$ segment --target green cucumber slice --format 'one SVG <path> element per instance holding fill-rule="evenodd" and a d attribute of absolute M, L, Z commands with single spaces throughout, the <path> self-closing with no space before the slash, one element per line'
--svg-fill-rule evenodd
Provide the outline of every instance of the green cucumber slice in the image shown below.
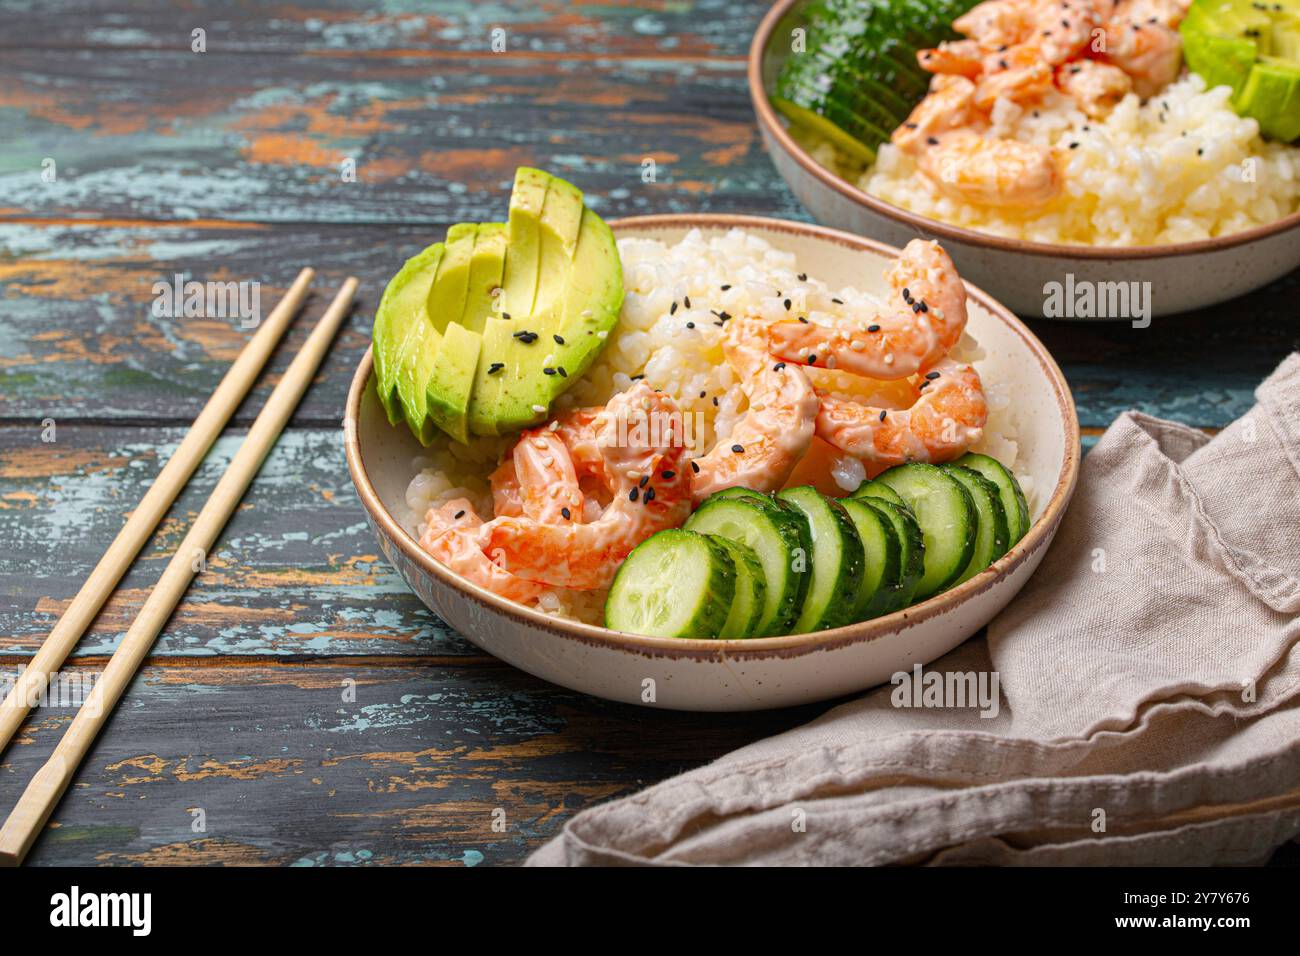
<path fill-rule="evenodd" d="M 925 547 L 924 570 L 914 598 L 919 601 L 938 593 L 953 584 L 966 569 L 974 552 L 978 518 L 972 498 L 963 485 L 934 465 L 926 463 L 910 463 L 890 468 L 876 479 L 894 489 L 909 507 L 921 529 Z"/>
<path fill-rule="evenodd" d="M 966 568 L 954 584 L 960 584 L 982 571 L 1008 551 L 1008 525 L 1006 513 L 1002 504 L 998 487 L 978 472 L 959 466 L 949 464 L 942 466 L 944 471 L 963 485 L 970 494 L 978 516 L 978 525 L 973 555 Z"/>
<path fill-rule="evenodd" d="M 878 481 L 869 479 L 862 482 L 855 491 L 850 494 L 849 498 L 862 498 L 871 497 L 881 499 L 900 506 L 905 506 L 903 499 L 890 487 Z"/>
<path fill-rule="evenodd" d="M 995 459 L 984 454 L 968 453 L 951 463 L 978 472 L 997 486 L 1006 515 L 1008 526 L 1008 549 L 1019 541 L 1029 529 L 1031 523 L 1026 498 L 1013 472 Z"/>
<path fill-rule="evenodd" d="M 897 598 L 902 569 L 901 560 L 901 547 L 891 521 L 866 500 L 848 498 L 840 501 L 855 526 L 864 550 L 864 568 L 853 619 L 860 621 L 876 617 L 891 611 Z"/>
<path fill-rule="evenodd" d="M 897 504 L 883 498 L 868 497 L 859 499 L 874 508 L 890 521 L 900 546 L 900 575 L 893 602 L 882 614 L 903 609 L 912 603 L 924 570 L 924 541 L 920 527 L 909 508 L 904 504 Z"/>
<path fill-rule="evenodd" d="M 718 636 L 723 639 L 747 638 L 753 636 L 762 614 L 766 592 L 766 583 L 762 567 L 754 551 L 746 545 L 721 536 L 709 535 L 711 539 L 726 549 L 731 556 L 736 573 L 735 591 L 729 615 Z"/>
<path fill-rule="evenodd" d="M 863 546 L 853 522 L 839 502 L 823 495 L 810 485 L 780 491 L 778 499 L 798 509 L 806 517 L 811 534 L 810 579 L 799 617 L 794 625 L 793 633 L 809 633 L 852 623 L 860 591 L 864 561 Z"/>
<path fill-rule="evenodd" d="M 801 513 L 779 506 L 776 502 L 736 497 L 720 497 L 711 496 L 687 521 L 683 528 L 703 534 L 717 535 L 746 545 L 752 549 L 761 565 L 766 586 L 762 613 L 754 629 L 755 636 L 769 636 L 789 633 L 798 617 L 811 575 L 808 570 L 810 547 L 810 534 L 807 521 Z"/>
<path fill-rule="evenodd" d="M 681 638 L 717 638 L 729 617 L 735 591 L 736 573 L 729 551 L 707 536 L 679 529 L 660 531 L 639 544 L 628 556 L 618 570 L 606 600 L 604 625 L 615 630 L 650 636 Z"/>

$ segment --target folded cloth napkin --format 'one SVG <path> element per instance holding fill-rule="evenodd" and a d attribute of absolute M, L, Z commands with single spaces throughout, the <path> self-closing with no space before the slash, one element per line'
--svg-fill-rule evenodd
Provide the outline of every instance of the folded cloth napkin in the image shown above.
<path fill-rule="evenodd" d="M 529 865 L 632 864 L 1246 864 L 1263 860 L 1300 831 L 1300 356 L 1293 353 L 1257 390 L 1257 406 L 1213 439 L 1193 429 L 1132 412 L 1119 416 L 1084 461 L 1079 488 L 1038 573 L 986 632 L 925 669 L 947 675 L 997 675 L 1002 695 L 998 707 L 895 707 L 904 685 L 882 687 L 807 724 L 633 795 L 583 811 L 529 860 Z"/>

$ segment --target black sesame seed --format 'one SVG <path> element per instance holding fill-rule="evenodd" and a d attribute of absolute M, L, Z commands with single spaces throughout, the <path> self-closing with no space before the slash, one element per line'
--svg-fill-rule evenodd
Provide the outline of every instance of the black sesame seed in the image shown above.
<path fill-rule="evenodd" d="M 805 273 L 798 274 L 798 279 L 801 281 L 807 281 L 807 274 Z"/>
<path fill-rule="evenodd" d="M 566 507 L 562 507 L 561 512 L 562 515 L 566 520 L 571 518 L 571 514 L 570 509 Z"/>
<path fill-rule="evenodd" d="M 638 483 L 638 487 L 644 488 L 649 481 L 650 480 L 648 475 L 643 475 L 640 479 Z"/>
<path fill-rule="evenodd" d="M 552 338 L 556 343 L 560 345 L 564 345 L 565 341 L 563 337 L 558 334 L 553 334 Z"/>
<path fill-rule="evenodd" d="M 675 476 L 675 472 L 671 470 L 665 470 L 661 476 L 664 480 L 672 480 Z"/>
<path fill-rule="evenodd" d="M 701 390 L 699 394 L 699 398 L 705 398 L 706 396 L 706 392 L 705 390 Z"/>
<path fill-rule="evenodd" d="M 1009 65 L 1005 59 L 999 59 L 999 65 L 1002 70 L 1009 70 Z"/>
<path fill-rule="evenodd" d="M 784 362 L 779 362 L 773 366 L 773 370 L 778 372 L 784 369 L 786 366 Z"/>
<path fill-rule="evenodd" d="M 867 332 L 877 332 L 881 328 L 879 324 L 872 324 L 867 327 Z"/>
<path fill-rule="evenodd" d="M 646 489 L 643 499 L 645 503 L 648 503 L 655 499 L 656 493 L 654 487 L 650 487 Z"/>
<path fill-rule="evenodd" d="M 644 373 L 640 374 L 637 374 L 630 377 L 632 381 L 636 381 L 644 379 Z"/>
<path fill-rule="evenodd" d="M 557 373 L 562 377 L 567 378 L 567 373 L 563 366 L 557 366 L 556 369 Z"/>
<path fill-rule="evenodd" d="M 465 510 L 460 510 L 454 514 L 454 520 L 458 520 L 466 514 Z"/>
<path fill-rule="evenodd" d="M 731 449 L 734 453 L 739 454 L 743 453 L 744 449 L 743 445 L 739 444 L 732 444 Z"/>
<path fill-rule="evenodd" d="M 815 365 L 818 357 L 815 353 L 808 354 L 807 364 L 811 365 Z"/>
<path fill-rule="evenodd" d="M 836 304 L 842 305 L 845 303 L 841 299 L 832 297 L 831 301 Z"/>
<path fill-rule="evenodd" d="M 908 287 L 904 287 L 902 291 L 902 296 L 905 301 L 910 301 L 910 291 Z"/>
<path fill-rule="evenodd" d="M 920 312 L 925 313 L 929 312 L 927 303 L 922 300 L 919 305 Z"/>
<path fill-rule="evenodd" d="M 1202 156 L 1204 152 L 1203 148 L 1198 148 L 1197 150 L 1197 154 L 1198 156 Z"/>
<path fill-rule="evenodd" d="M 699 473 L 699 467 L 697 463 L 693 460 L 690 462 L 693 473 Z"/>
<path fill-rule="evenodd" d="M 918 124 L 914 122 L 906 122 L 902 125 L 909 129 L 918 129 Z"/>
<path fill-rule="evenodd" d="M 931 371 L 924 376 L 928 380 L 933 380 L 939 378 L 941 375 L 941 373 L 937 371 Z"/>
<path fill-rule="evenodd" d="M 498 362 L 493 362 L 488 369 L 488 374 L 496 374 L 504 368 L 504 363 Z"/>
<path fill-rule="evenodd" d="M 883 422 L 886 418 L 887 412 L 886 410 L 882 410 L 879 416 L 879 420 Z"/>
<path fill-rule="evenodd" d="M 783 302 L 784 307 L 787 311 L 790 310 L 792 304 L 790 299 L 786 298 Z"/>
<path fill-rule="evenodd" d="M 1077 148 L 1080 144 L 1076 141 L 1073 141 L 1068 144 L 1068 148 L 1072 150 Z"/>
<path fill-rule="evenodd" d="M 932 146 L 936 146 L 939 142 L 937 138 L 933 136 L 929 136 L 926 141 L 928 145 Z"/>
<path fill-rule="evenodd" d="M 686 324 L 686 328 L 690 329 L 694 329 L 696 324 L 692 321 L 688 321 Z"/>
<path fill-rule="evenodd" d="M 552 375 L 556 374 L 555 369 L 551 367 L 543 367 L 543 373 L 547 375 Z"/>
<path fill-rule="evenodd" d="M 684 303 L 687 309 L 692 308 L 690 299 L 688 295 L 684 297 Z"/>
<path fill-rule="evenodd" d="M 633 488 L 629 493 L 628 497 L 630 501 L 634 502 L 638 500 L 639 494 L 638 488 Z"/>
<path fill-rule="evenodd" d="M 731 288 L 731 284 L 724 284 L 719 287 L 723 291 L 727 291 Z"/>
<path fill-rule="evenodd" d="M 674 300 L 670 308 L 669 314 L 672 315 L 676 312 L 678 307 L 678 303 Z"/>
<path fill-rule="evenodd" d="M 712 400 L 712 404 L 716 407 L 719 405 L 719 401 L 718 397 L 714 396 Z"/>
<path fill-rule="evenodd" d="M 808 318 L 804 316 L 798 317 L 798 321 L 803 324 L 809 324 Z"/>
<path fill-rule="evenodd" d="M 511 318 L 510 314 L 506 312 L 503 312 L 502 315 L 503 319 L 508 320 L 512 319 Z"/>

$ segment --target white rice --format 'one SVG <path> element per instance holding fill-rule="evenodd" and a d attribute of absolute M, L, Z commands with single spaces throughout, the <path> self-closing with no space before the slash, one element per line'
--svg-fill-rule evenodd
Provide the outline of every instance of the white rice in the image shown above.
<path fill-rule="evenodd" d="M 864 172 L 851 170 L 829 142 L 806 142 L 817 160 L 882 200 L 933 219 L 1002 236 L 1046 243 L 1109 246 L 1155 245 L 1186 242 L 1227 235 L 1281 219 L 1300 208 L 1300 149 L 1261 139 L 1256 120 L 1240 117 L 1230 108 L 1228 86 L 1207 90 L 1201 77 L 1189 73 L 1143 104 L 1131 93 L 1102 121 L 1087 118 L 1067 97 L 1053 91 L 1041 106 L 1024 108 L 999 99 L 988 135 L 1057 147 L 1064 160 L 1064 194 L 1044 206 L 1021 210 L 966 203 L 941 194 L 908 156 L 888 143 L 881 147 L 876 164 Z"/>
<path fill-rule="evenodd" d="M 695 229 L 674 245 L 646 239 L 619 239 L 626 295 L 620 319 L 598 361 L 554 404 L 554 415 L 575 407 L 602 405 L 640 376 L 675 400 L 687 420 L 694 455 L 704 454 L 726 437 L 748 407 L 740 381 L 723 358 L 721 313 L 773 322 L 801 316 L 830 325 L 842 318 L 880 311 L 881 305 L 874 296 L 851 287 L 835 290 L 805 271 L 817 268 L 815 263 L 799 263 L 793 253 L 779 251 L 757 236 L 737 229 L 710 238 Z M 469 497 L 485 520 L 493 515 L 487 477 L 515 438 L 474 438 L 468 446 L 441 438 L 411 465 L 418 473 L 407 488 L 407 527 L 421 535 L 427 511 L 457 497 Z M 985 380 L 990 417 L 978 449 L 1013 467 L 1019 457 L 1007 390 L 1002 383 Z M 537 601 L 541 610 L 598 623 L 605 592 L 578 593 L 557 588 Z M 980 367 L 983 354 L 968 334 L 954 351 L 954 357 Z M 845 488 L 857 486 L 853 474 L 843 474 Z"/>

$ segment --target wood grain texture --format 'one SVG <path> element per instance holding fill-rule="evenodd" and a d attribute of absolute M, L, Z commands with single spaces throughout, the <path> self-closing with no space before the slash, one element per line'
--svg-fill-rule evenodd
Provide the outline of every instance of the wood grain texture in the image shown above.
<path fill-rule="evenodd" d="M 506 0 L 376 5 L 365 0 L 269 5 L 240 0 L 210 8 L 157 0 L 0 0 L 0 621 L 0 675 L 12 676 L 49 627 L 248 336 L 235 319 L 154 316 L 153 283 L 172 279 L 257 280 L 267 309 L 304 263 L 317 267 L 319 297 L 308 306 L 235 421 L 247 426 L 343 274 L 362 278 L 362 301 L 285 434 L 35 849 L 31 863 L 470 864 L 518 862 L 580 808 L 633 791 L 822 712 L 823 706 L 769 714 L 689 716 L 627 708 L 552 688 L 483 655 L 421 605 L 378 554 L 346 475 L 338 424 L 350 375 L 366 346 L 374 304 L 398 264 L 458 222 L 501 219 L 516 164 L 541 165 L 578 182 L 603 216 L 707 210 L 808 219 L 763 152 L 748 103 L 743 59 L 765 0 L 601 0 L 573 3 Z M 1297 273 L 1248 298 L 1149 327 L 1033 322 L 1071 381 L 1088 445 L 1126 407 L 1214 429 L 1248 409 L 1255 384 L 1300 342 Z M 77 670 L 100 668 L 237 443 L 239 427 L 224 437 L 77 652 Z M 8 809 L 72 715 L 66 707 L 41 709 L 0 763 L 0 813 Z M 189 51 L 193 28 L 206 30 L 207 53 Z M 193 808 L 206 812 L 207 832 L 193 832 Z M 494 28 L 504 28 L 505 52 L 491 52 Z M 346 680 L 356 681 L 357 701 L 341 699 Z M 46 158 L 57 164 L 53 183 L 40 176 Z M 655 182 L 642 181 L 644 160 L 655 161 Z M 58 437 L 41 441 L 47 419 Z"/>
<path fill-rule="evenodd" d="M 269 225 L 120 222 L 98 225 L 62 222 L 0 222 L 0 420 L 38 422 L 46 418 L 128 422 L 192 419 L 250 333 L 235 318 L 161 318 L 153 315 L 153 284 L 181 274 L 187 279 L 260 281 L 264 309 L 277 299 L 301 265 L 310 262 L 319 270 L 318 294 L 272 360 L 271 372 L 237 414 L 236 422 L 248 423 L 322 307 L 323 292 L 351 272 L 363 280 L 360 303 L 294 418 L 297 425 L 318 426 L 339 421 L 349 379 L 367 345 L 374 304 L 401 261 L 444 235 L 444 226 Z M 1084 427 L 1103 427 L 1128 407 L 1203 427 L 1222 427 L 1252 406 L 1254 386 L 1300 341 L 1300 272 L 1235 302 L 1190 314 L 1154 319 L 1150 328 L 1137 330 L 1125 323 L 1031 322 L 1070 381 Z M 499 218 L 509 197 L 507 187 L 480 211 L 483 219 Z M 750 212 L 772 213 L 756 203 Z"/>
<path fill-rule="evenodd" d="M 304 865 L 517 863 L 577 810 L 706 762 L 738 746 L 809 720 L 820 708 L 737 715 L 686 715 L 618 705 L 555 688 L 504 665 L 470 668 L 321 663 L 310 666 L 251 664 L 194 667 L 193 663 L 148 667 L 139 675 L 28 860 L 33 864 L 174 864 Z M 72 717 L 68 707 L 41 710 L 0 762 L 0 793 L 16 795 Z M 206 832 L 193 832 L 196 808 L 206 814 Z M 345 681 L 355 684 L 355 702 L 344 701 Z M 506 828 L 493 830 L 494 810 Z"/>

